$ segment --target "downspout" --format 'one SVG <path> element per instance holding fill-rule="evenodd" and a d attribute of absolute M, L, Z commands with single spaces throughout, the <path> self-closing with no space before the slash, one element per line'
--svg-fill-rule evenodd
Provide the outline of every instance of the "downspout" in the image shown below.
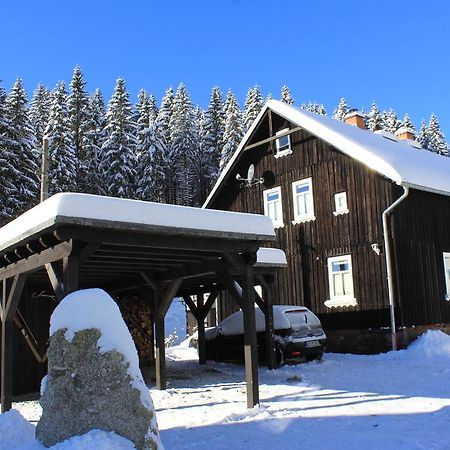
<path fill-rule="evenodd" d="M 409 195 L 409 186 L 402 186 L 404 190 L 404 193 L 382 213 L 382 217 L 384 241 L 386 263 L 388 290 L 388 296 L 390 312 L 390 322 L 391 334 L 392 350 L 396 351 L 398 347 L 397 344 L 397 339 L 395 319 L 394 300 L 394 285 L 392 263 L 392 257 L 391 248 L 389 244 L 389 236 L 388 215 Z"/>

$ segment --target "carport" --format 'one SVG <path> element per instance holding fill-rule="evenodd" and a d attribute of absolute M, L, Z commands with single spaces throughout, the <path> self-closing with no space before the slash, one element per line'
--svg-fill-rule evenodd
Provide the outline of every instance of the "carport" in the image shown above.
<path fill-rule="evenodd" d="M 1 404 L 2 412 L 10 409 L 12 400 L 13 358 L 12 346 L 14 325 L 21 322 L 18 309 L 25 285 L 37 291 L 51 287 L 57 300 L 78 289 L 100 287 L 113 295 L 125 291 L 136 291 L 148 301 L 155 324 L 156 348 L 156 384 L 159 389 L 166 389 L 164 333 L 164 318 L 174 296 L 182 296 L 191 308 L 199 323 L 199 363 L 205 363 L 203 321 L 220 290 L 227 289 L 244 313 L 246 379 L 247 385 L 247 404 L 250 408 L 259 402 L 254 303 L 258 303 L 266 314 L 267 330 L 273 330 L 271 282 L 275 268 L 283 265 L 277 256 L 264 250 L 258 259 L 260 245 L 276 239 L 271 220 L 266 216 L 209 210 L 81 194 L 57 194 L 0 229 L 0 280 L 2 284 Z M 36 358 L 44 361 L 27 335 L 25 323 L 21 331 Z M 255 276 L 265 290 L 264 301 L 254 292 Z M 192 295 L 197 296 L 197 303 L 192 302 Z"/>

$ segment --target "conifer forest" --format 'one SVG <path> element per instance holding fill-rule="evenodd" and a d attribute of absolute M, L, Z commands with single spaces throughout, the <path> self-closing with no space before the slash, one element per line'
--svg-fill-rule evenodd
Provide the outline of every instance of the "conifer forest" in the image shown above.
<path fill-rule="evenodd" d="M 212 88 L 208 105 L 205 110 L 193 104 L 186 86 L 182 83 L 175 89 L 169 87 L 160 101 L 146 91 L 141 89 L 135 102 L 130 98 L 124 79 L 118 79 L 108 104 L 99 89 L 87 93 L 85 78 L 80 68 L 75 67 L 70 84 L 60 82 L 51 90 L 39 83 L 29 101 L 21 79 L 17 79 L 9 91 L 0 83 L 0 226 L 39 202 L 41 149 L 44 136 L 48 143 L 49 161 L 49 195 L 59 192 L 80 192 L 182 205 L 201 206 L 214 184 L 218 176 L 269 96 L 264 99 L 259 86 L 250 87 L 242 109 L 231 89 L 225 95 L 218 86 Z M 393 109 L 382 111 L 374 101 L 366 115 L 366 126 L 370 131 L 382 130 L 394 132 L 403 126 L 412 129 L 422 149 L 449 157 L 449 147 L 435 114 L 415 128 L 407 113 L 402 119 L 398 117 Z M 282 85 L 279 100 L 317 114 L 328 114 L 323 105 L 312 101 L 296 105 L 288 87 Z M 343 97 L 331 115 L 337 120 L 343 120 L 350 108 Z"/>

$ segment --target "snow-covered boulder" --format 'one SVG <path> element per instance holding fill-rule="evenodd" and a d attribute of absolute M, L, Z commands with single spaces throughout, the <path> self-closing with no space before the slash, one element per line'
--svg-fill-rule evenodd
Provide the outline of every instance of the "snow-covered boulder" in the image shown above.
<path fill-rule="evenodd" d="M 75 436 L 84 434 L 96 429 L 114 432 L 132 441 L 138 449 L 162 450 L 153 404 L 148 390 L 144 383 L 139 367 L 138 355 L 130 334 L 123 320 L 118 307 L 111 297 L 99 288 L 75 292 L 69 295 L 57 306 L 51 318 L 50 331 L 50 343 L 48 353 L 48 374 L 42 382 L 40 403 L 43 409 L 41 418 L 36 428 L 36 437 L 47 447 Z"/>

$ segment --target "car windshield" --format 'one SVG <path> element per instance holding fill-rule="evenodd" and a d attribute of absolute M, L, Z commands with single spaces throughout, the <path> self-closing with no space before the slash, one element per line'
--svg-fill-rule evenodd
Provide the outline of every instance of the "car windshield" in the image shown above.
<path fill-rule="evenodd" d="M 320 322 L 317 317 L 312 314 L 311 312 L 303 310 L 291 310 L 289 311 L 285 311 L 285 314 L 291 325 L 295 327 L 306 325 L 315 326 L 320 326 Z"/>

